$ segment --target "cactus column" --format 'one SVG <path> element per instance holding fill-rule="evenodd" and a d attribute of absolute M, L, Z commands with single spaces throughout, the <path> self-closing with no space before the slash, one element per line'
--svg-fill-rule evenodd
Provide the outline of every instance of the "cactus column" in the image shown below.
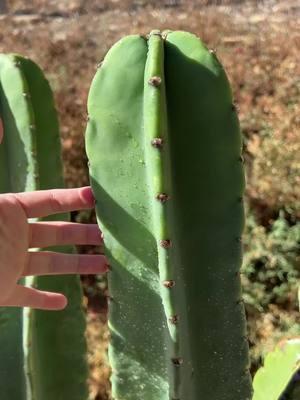
<path fill-rule="evenodd" d="M 87 389 L 86 385 L 87 369 L 85 357 L 86 347 L 84 335 L 85 323 L 81 305 L 82 296 L 79 278 L 75 276 L 43 276 L 26 278 L 26 282 L 41 290 L 63 292 L 69 299 L 69 304 L 64 311 L 47 311 L 4 307 L 0 309 L 0 400 L 64 400 L 68 398 L 82 400 L 87 397 Z M 16 55 L 0 55 L 0 113 L 4 127 L 4 139 L 0 147 L 0 193 L 38 190 L 63 187 L 62 167 L 60 151 L 60 139 L 57 117 L 50 88 L 40 69 L 31 61 Z M 51 216 L 52 220 L 67 220 L 69 215 Z M 60 248 L 55 251 L 73 251 L 69 248 Z"/>
<path fill-rule="evenodd" d="M 113 371 L 112 376 L 113 397 L 118 400 L 250 400 L 251 392 L 244 310 L 241 295 L 239 271 L 242 256 L 241 237 L 244 221 L 243 201 L 244 179 L 241 152 L 241 139 L 238 121 L 228 81 L 219 60 L 194 35 L 183 32 L 164 32 L 153 31 L 147 39 L 134 35 L 120 40 L 107 54 L 92 83 L 88 103 L 89 116 L 86 139 L 91 181 L 97 201 L 96 209 L 99 224 L 104 234 L 106 253 L 112 267 L 109 280 L 110 297 L 109 322 L 111 337 L 109 356 Z"/>

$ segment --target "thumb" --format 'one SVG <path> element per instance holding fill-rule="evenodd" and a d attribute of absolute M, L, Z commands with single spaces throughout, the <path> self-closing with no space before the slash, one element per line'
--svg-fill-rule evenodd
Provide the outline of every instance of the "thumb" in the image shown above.
<path fill-rule="evenodd" d="M 43 291 L 38 290 L 33 288 L 27 287 L 20 285 L 16 285 L 15 289 L 8 299 L 5 300 L 4 304 L 1 304 L 1 306 L 26 307 L 30 307 L 35 309 L 48 310 L 61 310 L 65 308 L 67 304 L 67 298 L 62 294 Z"/>

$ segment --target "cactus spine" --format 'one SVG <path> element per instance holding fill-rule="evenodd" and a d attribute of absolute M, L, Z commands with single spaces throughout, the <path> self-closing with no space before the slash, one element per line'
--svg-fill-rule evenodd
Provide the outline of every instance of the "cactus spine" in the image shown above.
<path fill-rule="evenodd" d="M 244 221 L 243 204 L 244 177 L 240 154 L 241 140 L 237 116 L 225 72 L 214 54 L 208 51 L 198 38 L 185 32 L 164 32 L 152 31 L 147 40 L 136 35 L 124 38 L 111 48 L 93 81 L 88 100 L 89 118 L 86 137 L 87 152 L 90 163 L 90 178 L 97 201 L 96 210 L 99 224 L 104 234 L 106 253 L 112 267 L 109 279 L 110 296 L 109 323 L 111 334 L 109 356 L 113 371 L 112 376 L 113 397 L 120 400 L 135 400 L 143 398 L 147 400 L 250 400 L 251 392 L 244 310 L 241 300 L 239 270 L 241 262 L 241 235 Z"/>
<path fill-rule="evenodd" d="M 43 276 L 26 278 L 25 284 L 44 290 L 63 292 L 69 299 L 69 304 L 64 311 L 50 312 L 38 310 L 10 308 L 0 308 L 0 358 L 0 376 L 1 399 L 6 400 L 60 400 L 68 398 L 81 400 L 87 397 L 86 379 L 87 371 L 85 359 L 84 319 L 81 307 L 81 290 L 78 277 L 70 276 Z M 63 187 L 62 167 L 60 155 L 60 141 L 57 117 L 50 88 L 40 69 L 31 61 L 16 55 L 0 55 L 0 107 L 4 128 L 4 140 L 0 147 L 0 193 L 38 190 Z M 68 220 L 68 215 L 51 217 L 52 220 Z M 70 248 L 61 248 L 54 251 L 70 251 Z"/>

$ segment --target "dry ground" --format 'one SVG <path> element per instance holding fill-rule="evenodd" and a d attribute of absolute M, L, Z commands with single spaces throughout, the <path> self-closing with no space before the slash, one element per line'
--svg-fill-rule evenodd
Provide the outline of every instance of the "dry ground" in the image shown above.
<path fill-rule="evenodd" d="M 245 138 L 245 152 L 248 181 L 248 200 L 260 215 L 262 223 L 268 224 L 282 205 L 292 208 L 293 219 L 299 216 L 299 195 L 300 185 L 296 152 L 300 150 L 299 140 L 300 44 L 300 4 L 296 1 L 254 1 L 247 3 L 240 1 L 191 1 L 169 0 L 148 2 L 143 0 L 67 1 L 12 1 L 7 2 L 7 13 L 0 16 L 0 52 L 17 52 L 32 58 L 43 68 L 54 90 L 61 123 L 66 183 L 69 188 L 88 184 L 87 170 L 83 136 L 86 122 L 86 102 L 89 86 L 97 66 L 111 45 L 124 35 L 134 33 L 145 34 L 154 28 L 192 31 L 201 37 L 208 46 L 216 50 L 227 71 L 232 84 L 235 98 L 240 110 L 240 119 Z M 88 328 L 91 400 L 108 400 L 108 382 L 109 370 L 105 363 L 105 354 L 107 343 L 106 319 L 105 315 L 106 305 L 102 294 L 106 283 L 90 277 L 83 280 L 86 295 Z M 279 311 L 273 308 L 270 313 L 256 316 L 249 325 L 252 344 L 267 343 L 275 328 L 272 318 L 277 318 Z M 73 220 L 93 220 L 94 214 L 82 213 L 78 215 L 73 214 Z"/>

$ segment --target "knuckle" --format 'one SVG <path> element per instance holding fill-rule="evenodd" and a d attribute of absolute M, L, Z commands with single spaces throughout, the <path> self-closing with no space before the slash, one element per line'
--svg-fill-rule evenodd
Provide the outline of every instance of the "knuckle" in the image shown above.
<path fill-rule="evenodd" d="M 57 195 L 57 192 L 54 190 L 53 189 L 50 193 L 50 206 L 53 212 L 62 212 L 63 210 L 63 206 Z"/>
<path fill-rule="evenodd" d="M 65 226 L 63 225 L 58 224 L 54 230 L 55 234 L 54 240 L 55 244 L 56 245 L 63 244 L 65 242 L 66 232 Z"/>
<path fill-rule="evenodd" d="M 78 254 L 75 258 L 75 263 L 74 261 L 76 273 L 79 274 L 81 271 L 81 258 Z"/>
<path fill-rule="evenodd" d="M 85 243 L 89 243 L 90 242 L 90 238 L 93 236 L 91 235 L 92 233 L 90 228 L 87 223 L 86 225 L 85 223 L 84 228 L 84 237 Z"/>
<path fill-rule="evenodd" d="M 12 226 L 16 226 L 15 222 L 18 226 L 22 220 L 27 220 L 26 210 L 24 208 L 22 204 L 19 200 L 17 194 L 9 193 L 7 194 L 0 195 L 0 223 L 1 227 L 5 227 L 8 225 Z"/>
<path fill-rule="evenodd" d="M 50 274 L 56 273 L 55 272 L 57 262 L 57 258 L 55 254 L 56 253 L 48 252 L 48 258 L 47 256 L 48 264 L 46 269 L 49 271 Z"/>
<path fill-rule="evenodd" d="M 66 222 L 61 222 L 57 224 L 56 235 L 56 244 L 65 244 L 71 241 L 72 241 L 74 235 L 73 234 L 71 229 L 70 228 L 69 224 L 65 223 Z"/>
<path fill-rule="evenodd" d="M 20 204 L 16 194 L 11 193 L 7 193 L 7 194 L 0 195 L 0 210 L 3 215 L 4 212 L 8 213 L 13 211 L 14 213 L 16 208 L 16 207 L 20 208 Z"/>

